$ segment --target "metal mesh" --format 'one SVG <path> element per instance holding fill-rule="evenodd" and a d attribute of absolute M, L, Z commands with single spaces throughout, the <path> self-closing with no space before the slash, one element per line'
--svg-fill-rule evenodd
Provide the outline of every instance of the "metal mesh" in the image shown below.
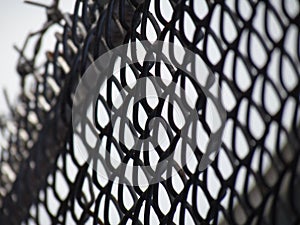
<path fill-rule="evenodd" d="M 2 136 L 4 140 L 1 149 L 0 224 L 194 224 L 300 224 L 299 161 L 299 112 L 300 38 L 299 34 L 300 14 L 298 1 L 224 1 L 135 0 L 85 1 L 76 0 L 73 14 L 61 12 L 58 2 L 46 7 L 48 20 L 43 29 L 30 35 L 27 40 L 33 42 L 34 48 L 28 49 L 26 44 L 21 50 L 17 69 L 22 79 L 22 90 L 18 105 L 12 108 L 12 119 L 3 120 Z M 226 124 L 220 151 L 213 163 L 203 172 L 185 166 L 178 175 L 159 183 L 144 187 L 123 185 L 104 180 L 84 161 L 73 145 L 73 132 L 71 124 L 72 97 L 81 76 L 91 63 L 103 53 L 123 43 L 156 39 L 174 42 L 189 49 L 201 57 L 213 72 L 221 88 L 220 98 L 227 112 Z M 48 30 L 57 25 L 55 49 L 43 53 L 40 47 L 47 44 L 42 41 Z M 189 78 L 175 70 L 170 72 L 173 81 L 184 87 Z M 109 100 L 113 89 L 107 90 L 107 101 L 101 101 L 108 113 L 114 104 Z M 135 64 L 131 66 L 139 77 L 148 65 Z M 106 85 L 126 86 L 126 82 L 114 77 Z M 202 154 L 200 149 L 196 149 L 194 155 L 197 162 L 201 160 Z M 125 146 L 121 146 L 124 156 L 133 157 Z M 144 110 L 149 113 L 154 110 L 147 103 L 143 103 Z M 120 144 L 108 139 L 108 148 Z M 105 127 L 99 126 L 99 133 L 104 133 Z M 205 126 L 205 115 L 200 122 Z M 171 124 L 177 119 L 170 117 Z M 37 61 L 44 56 L 44 62 Z M 153 74 L 159 77 L 159 70 Z M 114 137 L 108 131 L 108 137 Z M 200 93 L 197 100 L 201 102 Z"/>

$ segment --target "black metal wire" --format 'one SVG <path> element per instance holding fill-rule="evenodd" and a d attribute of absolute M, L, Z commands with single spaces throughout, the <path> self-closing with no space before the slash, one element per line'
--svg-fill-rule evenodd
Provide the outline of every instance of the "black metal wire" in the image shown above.
<path fill-rule="evenodd" d="M 112 224 L 112 215 L 121 224 L 152 224 L 156 216 L 160 224 L 187 224 L 188 218 L 196 224 L 300 224 L 299 157 L 300 140 L 299 136 L 300 50 L 300 22 L 299 1 L 293 9 L 289 5 L 291 1 L 202 1 L 201 10 L 196 1 L 168 0 L 171 19 L 166 18 L 163 1 L 155 0 L 123 0 L 99 1 L 75 0 L 74 14 L 62 13 L 57 2 L 47 8 L 48 21 L 40 31 L 28 36 L 28 40 L 38 36 L 32 59 L 26 56 L 27 46 L 19 50 L 20 57 L 17 69 L 22 79 L 20 102 L 13 115 L 13 125 L 7 125 L 3 130 L 8 144 L 1 148 L 0 182 L 0 224 L 7 224 L 55 224 L 85 224 Z M 134 187 L 100 181 L 95 171 L 89 171 L 87 163 L 81 163 L 76 154 L 71 123 L 72 96 L 81 76 L 92 62 L 109 49 L 132 41 L 149 39 L 150 25 L 154 29 L 158 40 L 174 42 L 175 41 L 199 55 L 211 69 L 218 80 L 220 87 L 229 89 L 235 104 L 230 108 L 227 102 L 228 94 L 223 93 L 222 100 L 227 112 L 225 135 L 230 136 L 230 140 L 222 143 L 221 150 L 225 157 L 218 155 L 210 168 L 202 172 L 184 167 L 180 174 L 181 181 L 174 181 L 172 177 L 158 184 L 151 185 L 145 189 L 138 186 Z M 62 28 L 64 32 L 56 34 L 57 42 L 52 52 L 47 52 L 43 68 L 35 63 L 45 34 L 54 23 Z M 108 137 L 108 151 L 115 143 L 125 157 L 131 151 L 123 145 L 113 141 L 112 129 L 99 126 L 99 138 Z M 258 116 L 264 128 L 259 138 L 253 125 L 254 111 Z M 178 71 L 170 71 L 174 82 L 181 83 L 187 81 L 188 77 Z M 138 77 L 147 65 L 134 64 L 130 66 Z M 110 80 L 107 85 L 126 86 L 126 79 L 121 81 L 116 78 Z M 196 29 L 187 32 L 185 22 L 189 16 Z M 229 161 L 231 172 L 221 169 L 224 157 Z M 99 97 L 108 112 L 114 103 Z M 160 203 L 162 196 L 171 203 L 167 211 Z M 154 110 L 145 102 L 141 104 L 149 114 Z M 200 163 L 202 153 L 198 148 L 194 153 Z M 209 207 L 206 214 L 201 211 L 206 201 Z M 211 190 L 210 180 L 214 180 L 216 194 Z M 277 99 L 270 108 L 270 95 Z M 248 85 L 241 84 L 240 79 L 248 79 Z M 236 33 L 230 34 L 230 23 Z M 264 55 L 264 59 L 258 57 L 260 51 Z M 286 113 L 292 102 L 294 107 Z M 25 88 L 28 83 L 32 85 L 31 89 Z M 268 161 L 270 165 L 269 169 L 264 168 Z M 245 139 L 246 146 L 239 144 Z M 275 140 L 269 139 L 273 132 Z M 134 127 L 140 126 L 135 120 Z M 154 75 L 159 76 L 159 68 Z M 126 78 L 126 71 L 121 74 Z"/>

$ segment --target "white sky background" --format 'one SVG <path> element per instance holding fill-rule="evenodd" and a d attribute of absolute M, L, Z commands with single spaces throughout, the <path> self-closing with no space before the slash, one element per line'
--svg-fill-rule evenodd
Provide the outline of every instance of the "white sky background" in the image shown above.
<path fill-rule="evenodd" d="M 9 98 L 12 103 L 16 101 L 16 99 L 20 85 L 20 81 L 19 76 L 16 71 L 16 66 L 18 57 L 18 53 L 13 47 L 14 44 L 21 48 L 25 40 L 28 33 L 34 31 L 42 25 L 46 18 L 44 10 L 40 8 L 25 4 L 20 0 L 11 0 L 7 1 L 2 1 L 0 8 L 0 30 L 1 34 L 0 49 L 0 64 L 1 68 L 0 83 L 0 114 L 8 114 L 8 108 L 5 101 L 3 93 L 3 89 L 6 88 L 9 95 Z"/>
<path fill-rule="evenodd" d="M 18 57 L 18 53 L 13 47 L 14 44 L 21 49 L 29 32 L 34 32 L 41 28 L 46 20 L 46 13 L 44 8 L 39 7 L 24 3 L 24 0 L 7 0 L 5 1 L 1 1 L 0 6 L 0 31 L 1 35 L 0 44 L 0 64 L 1 68 L 0 81 L 0 115 L 4 113 L 6 114 L 9 112 L 2 90 L 5 88 L 8 92 L 11 103 L 15 103 L 20 89 L 20 79 L 18 73 L 16 72 L 16 68 Z M 61 1 L 60 5 L 67 11 L 72 11 L 73 5 L 71 0 Z M 47 0 L 42 0 L 41 3 L 47 4 L 53 1 Z"/>

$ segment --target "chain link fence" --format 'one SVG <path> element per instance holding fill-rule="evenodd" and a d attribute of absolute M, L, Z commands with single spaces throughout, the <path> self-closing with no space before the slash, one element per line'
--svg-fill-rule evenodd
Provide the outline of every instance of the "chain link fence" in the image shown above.
<path fill-rule="evenodd" d="M 0 192 L 0 224 L 7 224 L 282 224 L 300 224 L 300 165 L 299 161 L 300 139 L 299 135 L 300 49 L 300 2 L 279 0 L 268 1 L 166 0 L 113 0 L 109 1 L 93 0 L 75 0 L 73 14 L 61 11 L 58 0 L 49 5 L 27 2 L 45 8 L 48 20 L 40 30 L 29 35 L 23 48 L 18 50 L 20 54 L 17 70 L 22 79 L 20 101 L 11 108 L 12 119 L 1 119 L 1 137 Z M 215 158 L 205 170 L 200 170 L 199 165 L 204 154 L 199 142 L 190 155 L 191 159 L 175 175 L 156 183 L 144 186 L 133 186 L 104 179 L 98 174 L 107 170 L 98 163 L 96 171 L 90 164 L 92 158 L 82 156 L 74 144 L 76 132 L 72 126 L 72 107 L 76 88 L 83 74 L 95 60 L 108 51 L 121 45 L 146 40 L 153 42 L 157 40 L 174 43 L 191 51 L 207 65 L 220 89 L 217 94 L 227 114 L 221 145 Z M 129 85 L 128 79 L 137 79 L 148 76 L 157 77 L 165 76 L 184 90 L 188 90 L 198 112 L 199 126 L 203 131 L 203 135 L 195 134 L 197 140 L 209 139 L 213 132 L 210 128 L 206 111 L 208 102 L 200 87 L 183 70 L 160 63 L 134 63 L 105 81 L 106 90 L 97 97 L 98 111 L 90 124 L 96 123 L 96 131 L 90 135 L 95 136 L 99 143 L 104 143 L 107 151 L 116 151 L 122 162 L 149 164 L 149 155 L 132 152 L 130 147 L 116 138 L 111 120 L 104 120 L 106 114 L 110 115 L 114 108 L 114 95 Z M 160 161 L 180 145 L 176 137 L 181 131 L 178 125 L 178 117 L 174 116 L 172 106 L 168 105 L 168 122 L 164 125 L 168 147 L 158 145 L 154 149 Z M 147 117 L 162 116 L 162 103 L 155 105 L 140 99 L 140 106 L 133 109 L 133 116 L 123 119 L 142 136 L 151 130 L 143 127 L 138 119 L 140 111 L 144 111 Z M 44 51 L 46 35 L 56 40 L 54 49 Z M 187 105 L 189 100 L 180 94 L 182 104 Z M 177 160 L 187 160 L 184 152 Z M 112 160 L 104 154 L 103 162 Z M 80 130 L 86 135 L 88 131 Z M 117 60 L 109 63 L 117 64 Z"/>

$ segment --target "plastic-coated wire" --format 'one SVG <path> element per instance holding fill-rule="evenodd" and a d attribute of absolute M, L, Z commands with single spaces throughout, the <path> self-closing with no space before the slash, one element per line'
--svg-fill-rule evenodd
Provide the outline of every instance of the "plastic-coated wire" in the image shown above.
<path fill-rule="evenodd" d="M 298 1 L 291 8 L 292 1 L 254 1 L 143 0 L 113 0 L 109 1 L 93 0 L 76 0 L 73 14 L 62 13 L 57 0 L 50 6 L 45 6 L 48 20 L 42 29 L 28 36 L 23 48 L 18 50 L 20 54 L 17 70 L 22 78 L 22 91 L 11 121 L 1 120 L 1 130 L 6 141 L 1 148 L 0 181 L 0 224 L 7 224 L 66 224 L 85 224 L 110 224 L 114 221 L 125 225 L 129 220 L 134 224 L 153 224 L 157 221 L 162 224 L 247 224 L 300 224 L 300 165 L 299 161 L 300 139 L 299 133 L 300 107 L 299 101 L 300 85 L 300 7 Z M 202 172 L 185 166 L 179 173 L 179 180 L 170 179 L 146 188 L 101 181 L 95 171 L 90 171 L 87 163 L 81 163 L 73 146 L 74 140 L 71 122 L 72 96 L 81 76 L 91 63 L 108 50 L 131 41 L 151 39 L 154 35 L 157 40 L 175 42 L 198 54 L 212 70 L 222 90 L 221 96 L 227 115 L 225 134 L 220 153 L 208 169 Z M 108 152 L 115 146 L 120 156 L 137 160 L 139 156 L 115 139 L 112 127 L 96 123 L 100 140 L 106 139 Z M 109 116 L 113 108 L 112 95 L 113 84 L 119 90 L 127 85 L 127 73 L 125 69 L 120 71 L 121 79 L 114 77 L 107 81 L 107 98 L 99 95 L 97 102 Z M 46 53 L 46 58 L 41 67 L 36 60 L 43 44 L 44 35 L 56 23 L 64 30 L 56 34 L 57 41 L 54 50 Z M 172 79 L 184 89 L 189 77 L 180 71 L 166 65 Z M 205 118 L 206 101 L 196 85 L 198 107 L 205 115 L 198 115 L 208 135 L 210 131 Z M 136 77 L 152 74 L 151 64 L 136 64 L 129 66 Z M 143 108 L 151 118 L 162 112 L 157 108 L 153 109 L 146 101 L 141 101 L 138 107 L 133 108 L 135 116 Z M 141 134 L 144 130 L 137 119 L 123 118 L 123 122 Z M 175 118 L 170 114 L 165 129 L 179 132 Z M 155 64 L 155 76 L 161 76 L 161 64 Z M 198 147 L 194 153 L 199 164 L 202 154 Z M 160 157 L 166 157 L 160 146 L 155 149 Z M 35 39 L 34 49 L 28 49 L 27 43 Z M 145 163 L 149 162 L 149 155 L 145 154 L 143 159 Z M 161 205 L 160 199 L 164 199 L 167 208 Z M 33 57 L 28 57 L 28 51 L 34 52 Z M 170 131 L 167 136 L 172 139 L 174 134 Z M 103 157 L 108 163 L 112 166 L 110 159 Z M 183 96 L 182 100 L 187 107 L 187 101 Z M 263 128 L 260 132 L 257 123 Z M 227 167 L 221 166 L 226 162 Z"/>

